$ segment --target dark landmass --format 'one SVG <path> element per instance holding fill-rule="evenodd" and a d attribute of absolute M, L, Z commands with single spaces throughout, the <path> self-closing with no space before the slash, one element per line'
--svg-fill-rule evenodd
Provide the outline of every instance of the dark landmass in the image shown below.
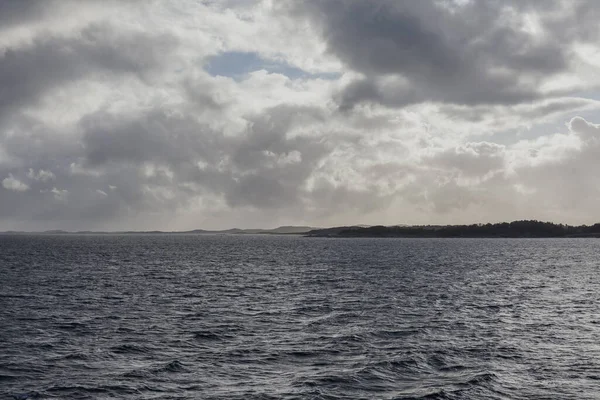
<path fill-rule="evenodd" d="M 40 232 L 8 231 L 0 233 L 13 235 L 32 234 L 64 235 L 89 234 L 171 234 L 175 235 L 188 234 L 211 234 L 235 235 L 254 234 L 277 235 L 302 235 L 312 237 L 403 237 L 426 238 L 450 238 L 454 237 L 477 238 L 531 238 L 574 237 L 600 237 L 600 224 L 575 226 L 534 220 L 522 220 L 510 222 L 464 225 L 422 225 L 414 226 L 406 225 L 384 226 L 369 226 L 363 225 L 332 227 L 323 229 L 304 226 L 283 226 L 272 229 L 242 229 L 236 228 L 224 230 L 204 230 L 200 229 L 185 231 L 91 231 L 77 231 L 51 230 Z"/>
<path fill-rule="evenodd" d="M 530 220 L 517 221 L 492 224 L 455 225 L 439 226 L 435 225 L 419 226 L 372 226 L 368 227 L 352 226 L 337 227 L 325 229 L 318 229 L 308 232 L 306 236 L 317 237 L 413 237 L 426 238 L 435 237 L 500 238 L 540 238 L 563 237 L 600 237 L 600 223 L 589 226 L 585 225 L 575 226 Z"/>
<path fill-rule="evenodd" d="M 224 230 L 205 230 L 199 229 L 187 231 L 161 231 L 157 230 L 151 231 L 79 231 L 49 230 L 38 232 L 10 231 L 0 232 L 0 234 L 10 234 L 14 235 L 23 234 L 33 234 L 63 235 L 86 234 L 261 234 L 284 235 L 298 235 L 305 234 L 316 229 L 315 227 L 301 226 L 281 226 L 273 229 L 241 229 L 237 228 Z"/>

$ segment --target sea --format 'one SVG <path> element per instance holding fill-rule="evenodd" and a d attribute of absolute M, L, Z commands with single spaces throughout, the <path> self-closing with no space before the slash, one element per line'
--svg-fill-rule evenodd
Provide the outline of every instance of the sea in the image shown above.
<path fill-rule="evenodd" d="M 35 399 L 600 399 L 600 239 L 471 239 L 333 238 L 263 235 L 91 234 L 83 235 L 0 235 L 0 399 Z"/>

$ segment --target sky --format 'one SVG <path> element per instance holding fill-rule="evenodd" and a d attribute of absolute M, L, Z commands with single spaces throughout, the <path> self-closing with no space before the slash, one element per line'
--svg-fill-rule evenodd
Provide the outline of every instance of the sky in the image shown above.
<path fill-rule="evenodd" d="M 430 1 L 364 0 L 208 0 L 136 1 L 2 0 L 0 10 L 0 230 L 170 230 L 275 227 L 281 225 L 333 226 L 355 224 L 457 224 L 535 219 L 573 224 L 592 224 L 600 221 L 600 21 L 600 2 L 571 0 L 434 0 Z"/>

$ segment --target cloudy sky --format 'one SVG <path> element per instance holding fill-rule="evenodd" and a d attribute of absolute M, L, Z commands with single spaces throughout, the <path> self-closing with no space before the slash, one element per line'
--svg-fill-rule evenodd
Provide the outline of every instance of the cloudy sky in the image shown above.
<path fill-rule="evenodd" d="M 534 0 L 490 1 L 448 0 L 416 1 L 290 0 L 56 1 L 2 0 L 0 10 L 0 229 L 148 229 L 179 230 L 199 228 L 270 227 L 287 224 L 326 226 L 345 224 L 449 224 L 536 219 L 575 224 L 600 222 L 600 2 Z"/>

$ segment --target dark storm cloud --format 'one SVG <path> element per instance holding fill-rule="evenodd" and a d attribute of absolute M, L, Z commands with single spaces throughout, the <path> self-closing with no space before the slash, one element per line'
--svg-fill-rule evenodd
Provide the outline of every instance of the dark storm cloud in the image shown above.
<path fill-rule="evenodd" d="M 148 161 L 171 166 L 176 166 L 201 160 L 215 165 L 221 154 L 213 150 L 219 149 L 218 137 L 206 127 L 199 124 L 193 117 L 171 112 L 161 109 L 155 109 L 141 115 L 117 115 L 102 111 L 83 117 L 80 124 L 83 131 L 83 142 L 87 164 L 91 166 L 103 165 L 109 163 L 127 163 L 138 164 Z"/>
<path fill-rule="evenodd" d="M 316 1 L 290 2 L 291 13 L 305 16 L 317 26 L 326 42 L 330 53 L 336 56 L 350 68 L 365 76 L 350 84 L 340 95 L 339 102 L 342 108 L 348 108 L 363 101 L 375 101 L 393 107 L 423 101 L 436 101 L 461 104 L 513 104 L 540 98 L 538 88 L 541 80 L 568 69 L 570 59 L 570 43 L 576 39 L 595 40 L 597 32 L 592 28 L 596 25 L 591 18 L 579 19 L 579 15 L 589 13 L 596 16 L 598 7 L 588 2 L 575 2 L 559 17 L 551 13 L 560 9 L 558 2 L 514 1 L 472 1 L 460 6 L 450 2 L 414 1 Z M 523 28 L 523 14 L 531 11 L 538 20 L 543 33 L 535 35 Z M 400 84 L 390 83 L 390 76 L 404 79 Z M 589 23 L 579 27 L 581 21 Z"/>
<path fill-rule="evenodd" d="M 194 118 L 167 109 L 157 108 L 137 114 L 123 115 L 99 111 L 82 118 L 78 128 L 82 133 L 81 140 L 74 142 L 71 137 L 56 143 L 57 133 L 43 129 L 28 133 L 35 125 L 34 121 L 22 118 L 11 129 L 23 134 L 3 138 L 4 150 L 20 162 L 15 165 L 0 165 L 0 177 L 13 177 L 30 186 L 26 191 L 0 190 L 0 214 L 5 217 L 22 215 L 34 219 L 63 219 L 69 217 L 91 221 L 114 217 L 129 210 L 145 211 L 178 210 L 202 194 L 222 196 L 230 207 L 250 206 L 261 209 L 273 209 L 298 205 L 305 193 L 302 187 L 321 159 L 331 151 L 331 145 L 321 137 L 289 136 L 289 130 L 305 121 L 322 118 L 319 111 L 312 108 L 279 106 L 248 118 L 248 127 L 245 133 L 230 137 L 211 129 Z M 53 172 L 55 179 L 35 180 L 41 170 Z"/>
<path fill-rule="evenodd" d="M 300 200 L 302 195 L 302 186 L 313 172 L 318 162 L 332 150 L 326 139 L 319 136 L 313 137 L 301 136 L 289 137 L 287 132 L 306 121 L 324 120 L 320 110 L 308 107 L 278 106 L 252 118 L 246 134 L 234 142 L 231 161 L 236 175 L 236 183 L 226 194 L 227 201 L 231 206 L 250 205 L 260 208 L 292 206 Z"/>
<path fill-rule="evenodd" d="M 176 44 L 176 40 L 168 35 L 143 34 L 134 32 L 115 34 L 110 24 L 88 26 L 76 37 L 65 37 L 53 36 L 37 38 L 28 46 L 16 48 L 8 48 L 0 52 L 0 117 L 4 112 L 13 111 L 37 101 L 39 97 L 52 88 L 100 73 L 112 75 L 131 74 L 143 79 L 149 78 L 147 74 L 159 67 L 166 61 L 165 57 L 172 51 Z"/>
<path fill-rule="evenodd" d="M 8 27 L 20 24 L 26 21 L 30 21 L 43 16 L 48 8 L 52 6 L 54 2 L 51 0 L 46 1 L 36 0 L 4 0 L 0 2 L 0 27 Z"/>
<path fill-rule="evenodd" d="M 0 178 L 11 177 L 28 186 L 28 190 L 21 192 L 13 190 L 0 190 L 0 219 L 23 219 L 31 221 L 58 220 L 74 221 L 99 218 L 99 213 L 104 218 L 115 215 L 115 209 L 107 209 L 107 204 L 117 200 L 117 196 L 101 202 L 96 189 L 110 190 L 109 185 L 121 185 L 125 191 L 132 186 L 136 186 L 136 182 L 124 168 L 116 173 L 110 171 L 106 174 L 86 175 L 72 174 L 71 165 L 77 162 L 83 154 L 81 144 L 71 135 L 58 132 L 32 117 L 15 114 L 2 119 L 0 123 L 0 145 L 5 156 L 0 158 Z M 127 205 L 124 201 L 115 206 Z"/>
<path fill-rule="evenodd" d="M 0 216 L 7 218 L 24 218 L 35 220 L 106 218 L 131 205 L 137 206 L 144 198 L 141 183 L 137 179 L 137 170 L 134 175 L 126 168 L 105 171 L 92 175 L 73 175 L 71 167 L 86 155 L 82 150 L 82 144 L 73 132 L 57 132 L 42 121 L 23 112 L 37 105 L 44 95 L 62 86 L 89 79 L 105 82 L 127 75 L 147 80 L 164 65 L 166 58 L 177 45 L 176 40 L 170 35 L 121 30 L 116 34 L 116 26 L 104 22 L 88 25 L 75 34 L 47 34 L 16 46 L 9 46 L 0 51 L 0 178 L 12 177 L 30 188 L 26 191 L 0 190 Z M 39 13 L 47 12 L 51 2 L 25 2 L 18 4 L 2 3 L 0 9 L 9 10 L 15 24 L 39 18 Z M 110 191 L 109 186 L 119 184 L 119 192 L 101 199 L 101 192 Z M 40 170 L 51 173 L 55 179 L 37 179 Z"/>
<path fill-rule="evenodd" d="M 279 106 L 250 118 L 247 131 L 241 136 L 227 137 L 200 124 L 192 118 L 157 110 L 128 121 L 125 117 L 100 114 L 83 119 L 85 158 L 88 165 L 94 166 L 118 163 L 138 165 L 149 163 L 159 167 L 165 167 L 172 172 L 176 183 L 195 183 L 203 189 L 222 194 L 231 206 L 251 205 L 260 208 L 279 207 L 293 203 L 298 199 L 300 187 L 311 173 L 317 163 L 328 151 L 328 145 L 319 137 L 288 137 L 287 133 L 293 125 L 305 120 L 320 117 L 316 109 Z"/>

